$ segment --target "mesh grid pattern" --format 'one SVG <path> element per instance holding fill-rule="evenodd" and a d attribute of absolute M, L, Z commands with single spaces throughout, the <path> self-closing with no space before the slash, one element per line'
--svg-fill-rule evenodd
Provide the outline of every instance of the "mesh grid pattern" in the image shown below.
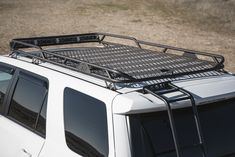
<path fill-rule="evenodd" d="M 59 51 L 53 50 L 53 54 L 54 53 L 80 60 L 97 65 L 120 71 L 131 76 L 136 79 L 140 79 L 167 75 L 174 74 L 179 74 L 183 73 L 196 71 L 209 69 L 214 67 L 216 63 L 193 58 L 192 58 L 165 53 L 153 51 L 145 49 L 142 49 L 135 47 L 123 45 L 110 45 L 112 46 L 101 47 L 69 49 L 57 50 Z M 47 57 L 54 61 L 62 63 L 64 62 L 61 58 L 57 58 L 53 56 L 47 55 Z M 76 65 L 73 66 L 76 67 Z"/>

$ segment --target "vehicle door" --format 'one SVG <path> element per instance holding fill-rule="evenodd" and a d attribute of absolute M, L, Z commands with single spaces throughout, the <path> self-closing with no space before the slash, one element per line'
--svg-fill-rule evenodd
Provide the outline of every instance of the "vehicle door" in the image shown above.
<path fill-rule="evenodd" d="M 7 157 L 34 157 L 38 156 L 43 146 L 45 140 L 46 122 L 47 92 L 48 94 L 48 81 L 44 78 L 38 75 L 29 72 L 4 65 L 0 65 L 0 130 L 0 156 Z"/>

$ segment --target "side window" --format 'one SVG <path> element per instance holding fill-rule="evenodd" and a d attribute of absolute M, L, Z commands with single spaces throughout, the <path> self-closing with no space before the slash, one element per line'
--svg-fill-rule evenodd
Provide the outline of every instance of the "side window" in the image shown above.
<path fill-rule="evenodd" d="M 36 126 L 36 130 L 42 134 L 45 135 L 46 129 L 46 116 L 47 102 L 47 97 L 46 97 L 43 104 L 39 117 L 38 116 L 38 121 Z"/>
<path fill-rule="evenodd" d="M 5 97 L 7 90 L 8 86 L 9 87 L 12 77 L 13 70 L 11 68 L 3 67 L 5 66 L 0 66 L 0 112 L 2 112 L 3 106 L 3 101 Z"/>
<path fill-rule="evenodd" d="M 46 110 L 47 98 L 47 82 L 44 81 L 37 78 L 21 72 L 17 81 L 10 105 L 8 116 L 12 118 L 25 126 L 34 130 L 35 130 L 43 135 L 45 135 L 46 113 L 45 115 Z"/>
<path fill-rule="evenodd" d="M 66 142 L 69 148 L 75 152 L 81 155 L 89 157 L 104 157 L 108 156 L 108 140 L 107 121 L 106 108 L 103 102 L 99 100 L 79 92 L 69 88 L 64 89 L 64 117 Z"/>

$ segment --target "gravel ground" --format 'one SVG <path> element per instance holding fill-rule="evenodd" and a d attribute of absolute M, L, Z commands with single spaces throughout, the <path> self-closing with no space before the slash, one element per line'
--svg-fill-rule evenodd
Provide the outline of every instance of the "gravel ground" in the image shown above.
<path fill-rule="evenodd" d="M 213 15 L 208 14 L 204 15 L 190 11 L 193 8 L 183 9 L 179 6 L 172 9 L 170 5 L 164 5 L 156 0 L 155 2 L 138 0 L 117 1 L 103 0 L 56 0 L 52 1 L 46 0 L 0 0 L 0 34 L 1 38 L 0 43 L 0 51 L 2 54 L 9 53 L 8 43 L 13 38 L 22 37 L 43 36 L 69 34 L 92 32 L 105 32 L 133 36 L 139 39 L 186 48 L 210 52 L 223 55 L 226 59 L 225 65 L 227 70 L 235 72 L 235 26 L 233 26 L 234 20 L 235 3 L 229 2 L 234 0 L 224 0 L 224 7 L 229 6 L 230 13 L 226 21 L 219 19 L 212 11 Z M 222 15 L 227 17 L 227 14 Z"/>

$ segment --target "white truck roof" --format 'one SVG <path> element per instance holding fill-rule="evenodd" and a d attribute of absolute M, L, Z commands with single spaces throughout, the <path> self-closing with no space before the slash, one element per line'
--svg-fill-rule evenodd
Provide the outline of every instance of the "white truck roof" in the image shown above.
<path fill-rule="evenodd" d="M 190 92 L 194 97 L 196 105 L 202 105 L 208 103 L 214 102 L 231 98 L 235 96 L 235 76 L 230 75 L 226 74 L 224 75 L 211 78 L 207 78 L 188 80 L 179 81 L 173 82 L 173 84 Z M 161 100 L 157 98 L 150 94 L 144 94 L 128 89 L 122 89 L 125 91 L 130 91 L 123 94 L 117 96 L 114 101 L 113 106 L 113 112 L 119 114 L 130 114 L 148 112 L 152 112 L 157 111 L 166 110 L 166 104 Z M 190 100 L 178 102 L 172 104 L 172 109 L 186 107 L 191 105 Z M 166 95 L 168 97 L 177 97 L 183 94 L 179 92 L 174 92 Z"/>

